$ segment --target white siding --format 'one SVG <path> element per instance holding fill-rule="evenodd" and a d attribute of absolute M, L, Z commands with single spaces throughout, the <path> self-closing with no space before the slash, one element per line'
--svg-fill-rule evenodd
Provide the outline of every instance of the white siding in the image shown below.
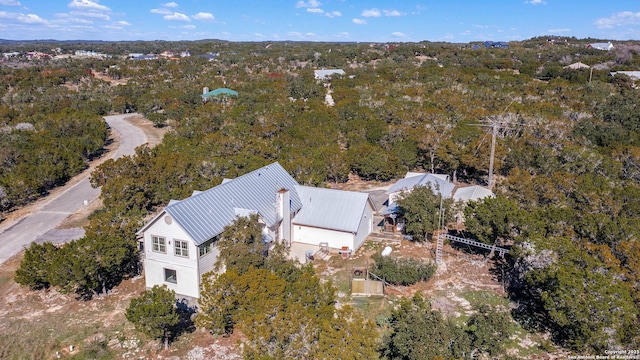
<path fill-rule="evenodd" d="M 293 235 L 296 242 L 315 245 L 317 246 L 322 242 L 326 242 L 330 248 L 339 249 L 345 246 L 349 247 L 350 249 L 354 249 L 354 238 L 353 234 L 349 233 L 326 229 L 310 227 L 298 225 L 293 225 Z"/>
<path fill-rule="evenodd" d="M 364 214 L 361 219 L 357 234 L 355 236 L 354 241 L 354 245 L 353 250 L 356 250 L 362 245 L 373 229 L 373 209 L 368 202 L 364 212 Z"/>
<path fill-rule="evenodd" d="M 199 297 L 198 288 L 199 284 L 198 265 L 198 249 L 190 238 L 174 220 L 169 225 L 165 221 L 167 214 L 165 213 L 155 219 L 154 223 L 148 227 L 144 233 L 144 263 L 145 283 L 147 288 L 151 288 L 155 285 L 166 285 L 180 295 L 195 297 Z M 175 240 L 187 241 L 188 245 L 188 257 L 176 256 L 174 250 Z M 152 236 L 165 237 L 166 253 L 153 252 Z M 164 268 L 175 270 L 176 272 L 177 283 L 175 284 L 165 281 Z"/>
<path fill-rule="evenodd" d="M 215 264 L 219 256 L 219 249 L 214 242 L 213 247 L 211 252 L 199 258 L 199 265 L 198 263 L 199 271 L 199 278 L 204 274 L 214 269 Z"/>

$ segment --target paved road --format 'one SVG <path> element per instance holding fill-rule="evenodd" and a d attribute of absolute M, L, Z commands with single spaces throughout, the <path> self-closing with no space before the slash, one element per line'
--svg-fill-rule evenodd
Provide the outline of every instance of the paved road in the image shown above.
<path fill-rule="evenodd" d="M 0 265 L 37 239 L 41 242 L 47 239 L 41 235 L 58 226 L 62 221 L 85 205 L 85 201 L 90 203 L 100 195 L 100 189 L 95 189 L 90 186 L 89 177 L 90 171 L 86 170 L 81 181 L 65 187 L 63 191 L 44 202 L 42 206 L 31 214 L 10 224 L 3 224 L 4 231 L 0 228 Z M 111 157 L 115 158 L 135 153 L 135 148 L 147 142 L 147 138 L 143 131 L 123 119 L 132 115 L 122 115 L 106 116 L 105 119 L 113 131 L 117 132 L 120 138 L 120 145 Z"/>

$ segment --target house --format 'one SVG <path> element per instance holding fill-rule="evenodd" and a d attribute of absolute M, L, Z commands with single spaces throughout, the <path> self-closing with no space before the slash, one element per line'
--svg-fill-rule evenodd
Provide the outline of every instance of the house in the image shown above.
<path fill-rule="evenodd" d="M 203 93 L 201 96 L 204 102 L 208 101 L 212 98 L 218 98 L 216 97 L 225 98 L 234 97 L 238 97 L 238 92 L 227 88 L 218 88 L 214 90 L 211 91 L 206 87 L 203 88 Z"/>
<path fill-rule="evenodd" d="M 563 67 L 565 69 L 586 69 L 590 68 L 590 66 L 581 62 L 577 62 Z"/>
<path fill-rule="evenodd" d="M 439 193 L 445 198 L 450 198 L 453 192 L 454 184 L 449 181 L 449 176 L 444 174 L 431 174 L 408 172 L 405 177 L 397 182 L 387 190 L 388 200 L 388 204 L 394 203 L 400 196 L 404 192 L 409 192 L 417 186 L 429 186 L 434 193 Z"/>
<path fill-rule="evenodd" d="M 451 198 L 455 185 L 449 181 L 449 176 L 444 174 L 429 174 L 412 172 L 408 172 L 403 179 L 401 179 L 389 188 L 386 192 L 388 196 L 387 204 L 387 208 L 380 213 L 384 218 L 384 230 L 392 232 L 401 232 L 404 227 L 404 220 L 400 213 L 396 200 L 401 197 L 403 193 L 411 192 L 415 187 L 422 186 L 428 186 L 435 194 L 439 194 L 446 198 Z"/>
<path fill-rule="evenodd" d="M 340 69 L 329 69 L 325 70 L 314 70 L 314 78 L 317 80 L 328 80 L 334 75 L 345 75 L 345 74 L 344 70 Z"/>
<path fill-rule="evenodd" d="M 592 43 L 587 45 L 587 48 L 592 49 L 602 50 L 605 51 L 609 51 L 615 48 L 611 42 L 606 42 L 608 43 Z"/>
<path fill-rule="evenodd" d="M 507 42 L 500 41 L 496 42 L 492 41 L 485 41 L 482 45 L 486 48 L 509 48 L 509 46 Z"/>
<path fill-rule="evenodd" d="M 486 188 L 476 185 L 471 186 L 460 187 L 453 193 L 453 197 L 454 201 L 468 202 L 469 201 L 477 201 L 489 197 L 495 197 L 495 194 L 490 190 Z"/>
<path fill-rule="evenodd" d="M 337 249 L 357 250 L 373 229 L 373 206 L 367 194 L 301 186 L 276 162 L 231 180 L 225 180 L 219 185 L 208 190 L 194 193 L 189 197 L 180 201 L 172 200 L 165 208 L 138 231 L 141 244 L 146 286 L 165 285 L 187 299 L 199 299 L 199 286 L 202 275 L 214 269 L 219 253 L 216 242 L 226 226 L 232 224 L 236 218 L 257 214 L 262 228 L 262 236 L 267 246 L 276 242 L 285 244 L 300 243 L 318 247 L 322 245 Z"/>
<path fill-rule="evenodd" d="M 621 75 L 623 75 L 630 76 L 628 77 L 635 81 L 640 79 L 640 71 L 617 71 L 615 72 L 610 72 L 610 75 L 613 76 L 620 74 Z"/>

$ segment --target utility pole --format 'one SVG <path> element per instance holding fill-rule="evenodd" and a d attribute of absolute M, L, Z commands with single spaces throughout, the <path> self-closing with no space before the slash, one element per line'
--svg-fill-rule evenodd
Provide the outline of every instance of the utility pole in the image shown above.
<path fill-rule="evenodd" d="M 496 138 L 498 126 L 498 123 L 494 121 L 492 125 L 492 138 L 490 156 L 490 160 L 488 178 L 488 186 L 489 190 L 492 190 L 493 182 L 492 183 L 493 172 L 494 160 L 495 152 Z"/>

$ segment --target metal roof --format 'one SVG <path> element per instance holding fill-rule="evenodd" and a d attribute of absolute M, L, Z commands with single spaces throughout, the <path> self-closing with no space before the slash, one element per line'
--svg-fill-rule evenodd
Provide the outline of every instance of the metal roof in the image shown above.
<path fill-rule="evenodd" d="M 456 201 L 474 201 L 488 197 L 495 197 L 494 193 L 488 189 L 477 185 L 472 185 L 474 186 L 462 187 L 457 189 L 452 197 Z"/>
<path fill-rule="evenodd" d="M 236 97 L 238 96 L 238 92 L 227 88 L 220 88 L 213 90 L 201 95 L 204 99 L 209 97 L 223 95 Z"/>
<path fill-rule="evenodd" d="M 302 203 L 302 208 L 292 221 L 293 224 L 302 225 L 334 230 L 357 233 L 362 216 L 369 200 L 369 194 L 357 192 L 302 186 L 297 186 L 296 189 Z"/>
<path fill-rule="evenodd" d="M 261 168 L 205 191 L 194 195 L 181 201 L 171 203 L 164 209 L 191 237 L 198 246 L 221 233 L 225 226 L 229 225 L 237 218 L 238 209 L 242 209 L 241 213 L 257 212 L 268 227 L 279 223 L 275 202 L 278 190 L 285 189 L 290 190 L 291 210 L 295 212 L 301 208 L 302 204 L 295 190 L 298 184 L 292 176 L 276 161 L 275 163 Z"/>
<path fill-rule="evenodd" d="M 328 69 L 324 70 L 314 70 L 314 76 L 321 79 L 330 77 L 335 74 L 341 75 L 345 74 L 344 70 L 340 69 Z"/>
<path fill-rule="evenodd" d="M 446 175 L 434 174 L 422 174 L 422 176 L 412 176 L 401 179 L 392 186 L 386 193 L 389 194 L 397 192 L 410 190 L 417 186 L 429 186 L 434 193 L 440 193 L 443 197 L 448 198 L 452 196 L 452 192 L 454 188 L 454 184 L 444 179 Z"/>

